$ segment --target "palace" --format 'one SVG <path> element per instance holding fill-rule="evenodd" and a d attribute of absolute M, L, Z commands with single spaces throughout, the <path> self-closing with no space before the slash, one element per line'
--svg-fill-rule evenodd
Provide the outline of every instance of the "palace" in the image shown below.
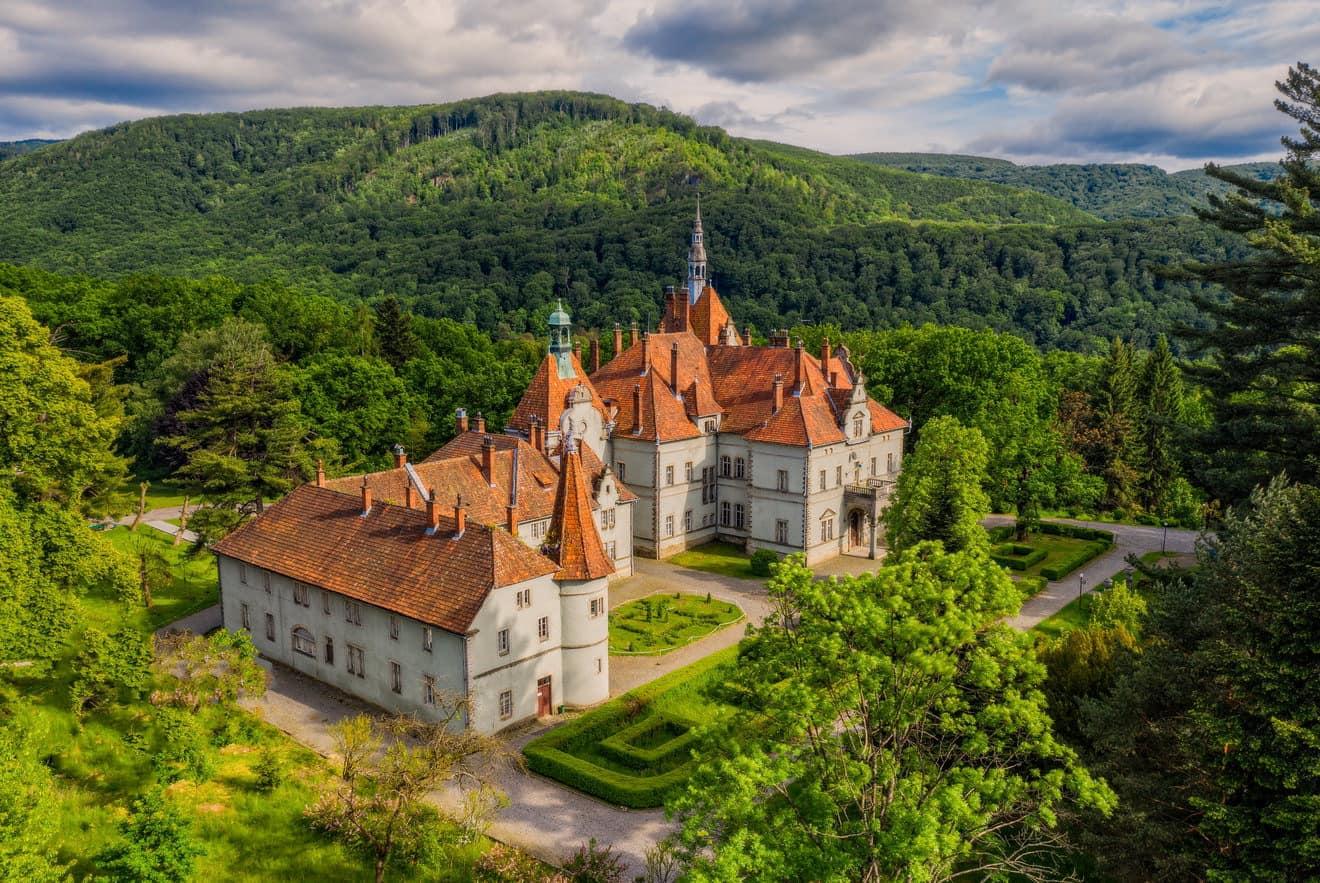
<path fill-rule="evenodd" d="M 583 441 L 639 496 L 633 515 L 633 547 L 639 554 L 659 558 L 718 538 L 749 550 L 768 548 L 780 553 L 804 552 L 810 564 L 847 552 L 876 558 L 883 539 L 879 521 L 900 468 L 906 421 L 867 396 L 864 377 L 853 365 L 846 347 L 824 343 L 818 356 L 792 344 L 786 331 L 773 331 L 766 346 L 751 345 L 751 330 L 739 332 L 710 282 L 699 206 L 691 235 L 686 291 L 666 290 L 662 326 L 654 333 L 630 332 L 626 347 L 622 327 L 614 326 L 612 360 L 600 365 L 600 340 L 590 341 L 587 372 L 573 346 L 569 317 L 561 308 L 552 314 L 550 348 L 505 431 L 521 439 L 538 439 L 551 454 L 569 433 Z"/>
<path fill-rule="evenodd" d="M 809 563 L 846 553 L 876 557 L 882 541 L 879 521 L 900 465 L 906 422 L 870 398 L 846 348 L 823 345 L 818 357 L 776 330 L 763 347 L 735 327 L 709 280 L 699 207 L 692 234 L 685 291 L 666 290 L 664 320 L 655 332 L 613 330 L 613 358 L 602 366 L 600 340 L 591 340 L 587 371 L 573 340 L 570 316 L 560 307 L 551 314 L 548 350 L 503 434 L 487 432 L 483 417 L 457 411 L 454 440 L 417 463 L 396 445 L 393 469 L 331 480 L 323 472 L 215 545 L 225 626 L 248 630 L 262 655 L 389 710 L 425 717 L 449 696 L 464 695 L 474 708 L 466 724 L 487 733 L 566 706 L 590 706 L 609 696 L 608 584 L 633 572 L 634 553 L 657 558 L 719 538 L 746 548 L 805 553 Z"/>

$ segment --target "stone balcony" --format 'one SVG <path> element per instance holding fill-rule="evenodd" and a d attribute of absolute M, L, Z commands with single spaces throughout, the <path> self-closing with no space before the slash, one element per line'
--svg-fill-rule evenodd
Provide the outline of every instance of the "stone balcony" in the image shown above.
<path fill-rule="evenodd" d="M 845 486 L 845 504 L 867 508 L 875 516 L 886 507 L 897 485 L 896 478 L 878 477 L 872 477 L 863 480 L 859 483 L 851 483 Z"/>

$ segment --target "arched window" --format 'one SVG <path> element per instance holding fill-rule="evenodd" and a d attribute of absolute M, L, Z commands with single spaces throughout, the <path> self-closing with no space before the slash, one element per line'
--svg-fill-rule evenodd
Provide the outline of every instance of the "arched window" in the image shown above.
<path fill-rule="evenodd" d="M 293 649 L 297 652 L 314 658 L 316 654 L 316 644 L 315 639 L 311 632 L 304 627 L 298 626 L 293 629 L 292 636 Z"/>

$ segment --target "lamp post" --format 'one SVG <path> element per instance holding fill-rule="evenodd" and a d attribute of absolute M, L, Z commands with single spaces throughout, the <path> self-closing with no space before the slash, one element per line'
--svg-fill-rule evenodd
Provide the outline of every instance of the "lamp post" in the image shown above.
<path fill-rule="evenodd" d="M 1084 573 L 1079 573 L 1079 593 L 1078 597 L 1079 601 L 1083 597 L 1086 583 L 1086 578 Z"/>
<path fill-rule="evenodd" d="M 1161 522 L 1163 529 L 1162 547 L 1161 552 L 1162 556 L 1167 553 L 1167 536 L 1168 524 L 1167 519 Z"/>

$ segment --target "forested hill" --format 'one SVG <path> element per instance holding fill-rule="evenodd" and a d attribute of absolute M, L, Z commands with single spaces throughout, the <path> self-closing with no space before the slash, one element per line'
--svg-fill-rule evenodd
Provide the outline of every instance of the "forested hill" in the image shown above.
<path fill-rule="evenodd" d="M 466 320 L 496 333 L 535 330 L 555 298 L 563 297 L 583 324 L 603 328 L 617 320 L 656 320 L 660 286 L 681 281 L 697 182 L 701 187 L 712 275 L 738 321 L 764 328 L 802 321 L 865 327 L 932 321 L 1013 329 L 1044 345 L 1083 348 L 1116 333 L 1142 340 L 1175 321 L 1194 320 L 1186 285 L 1161 283 L 1150 268 L 1192 254 L 1211 258 L 1223 255 L 1228 244 L 1195 224 L 1109 225 L 1061 201 L 1025 189 L 924 175 L 790 147 L 742 140 L 664 110 L 576 92 L 502 95 L 429 107 L 301 109 L 154 118 L 91 132 L 0 163 L 0 259 L 104 277 L 146 272 L 196 276 L 223 274 L 246 282 L 275 276 L 336 296 L 373 298 L 395 293 L 423 314 Z"/>
<path fill-rule="evenodd" d="M 41 139 L 25 139 L 17 141 L 0 141 L 0 161 L 20 155 L 57 142 L 53 140 Z"/>
<path fill-rule="evenodd" d="M 1196 168 L 1169 174 L 1157 166 L 1137 164 L 1060 164 L 1040 166 L 1021 166 L 1003 159 L 951 154 L 899 153 L 865 153 L 850 158 L 888 167 L 963 180 L 987 181 L 1034 190 L 1070 203 L 1080 209 L 1105 219 L 1154 218 L 1193 215 L 1195 207 L 1204 206 L 1209 193 L 1224 194 L 1231 188 Z M 1228 166 L 1262 180 L 1270 180 L 1281 171 L 1277 163 L 1263 162 Z"/>

